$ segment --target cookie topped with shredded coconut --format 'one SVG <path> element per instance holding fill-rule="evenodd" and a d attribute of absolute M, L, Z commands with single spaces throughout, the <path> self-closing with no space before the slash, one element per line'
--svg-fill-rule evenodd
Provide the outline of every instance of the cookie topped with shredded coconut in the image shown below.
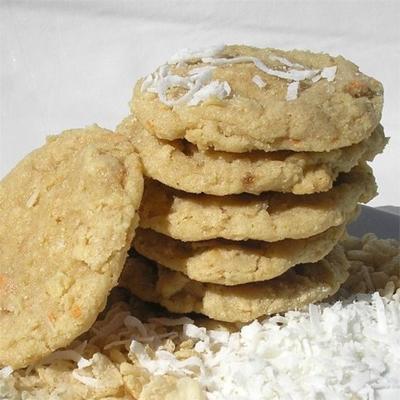
<path fill-rule="evenodd" d="M 185 50 L 177 53 L 155 71 L 137 82 L 132 102 L 132 110 L 141 123 L 155 136 L 165 140 L 185 139 L 203 149 L 211 148 L 229 152 L 244 152 L 254 150 L 274 151 L 279 150 L 310 151 L 326 151 L 355 144 L 368 137 L 380 121 L 383 101 L 383 89 L 379 82 L 361 73 L 356 65 L 343 58 L 297 50 L 287 51 L 272 49 L 262 49 L 240 45 L 214 46 L 197 50 Z"/>

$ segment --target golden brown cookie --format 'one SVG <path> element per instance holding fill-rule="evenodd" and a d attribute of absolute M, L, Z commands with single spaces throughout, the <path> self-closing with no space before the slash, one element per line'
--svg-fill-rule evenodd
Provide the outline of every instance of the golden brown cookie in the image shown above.
<path fill-rule="evenodd" d="M 175 190 L 153 180 L 147 180 L 140 210 L 140 227 L 149 228 L 170 237 L 184 241 L 196 241 L 223 238 L 233 240 L 259 240 L 271 242 L 287 239 L 303 239 L 320 233 L 334 226 L 345 223 L 354 212 L 359 201 L 366 202 L 376 195 L 376 184 L 370 168 L 366 165 L 354 167 L 350 173 L 341 175 L 333 188 L 327 192 L 301 196 L 297 195 L 268 192 L 258 196 L 246 194 L 226 196 L 221 197 L 202 194 L 193 194 Z"/>
<path fill-rule="evenodd" d="M 282 274 L 292 267 L 298 264 L 318 261 L 331 251 L 344 234 L 344 224 L 309 238 L 296 240 L 288 239 L 277 242 L 270 243 L 258 241 L 244 241 L 236 242 L 220 239 L 198 242 L 182 242 L 148 229 L 137 229 L 133 245 L 138 253 L 171 269 L 180 272 L 197 281 L 216 283 L 224 285 L 234 285 L 271 279 Z"/>
<path fill-rule="evenodd" d="M 230 322 L 247 322 L 262 316 L 301 308 L 311 303 L 319 301 L 335 293 L 348 276 L 347 270 L 349 266 L 341 246 L 336 246 L 324 259 L 314 264 L 306 264 L 297 266 L 279 277 L 272 280 L 229 287 L 221 285 L 200 283 L 192 280 L 180 273 L 169 270 L 142 257 L 129 257 L 119 285 L 130 289 L 133 294 L 146 301 L 158 303 L 173 312 L 181 313 L 196 312 L 204 314 L 213 319 Z"/>
<path fill-rule="evenodd" d="M 274 151 L 279 150 L 310 151 L 328 151 L 357 143 L 368 137 L 378 124 L 381 117 L 383 101 L 383 89 L 381 83 L 361 73 L 356 65 L 340 56 L 336 57 L 297 50 L 285 51 L 274 49 L 263 49 L 240 45 L 208 49 L 193 53 L 187 52 L 179 54 L 144 79 L 139 80 L 135 88 L 132 103 L 132 110 L 140 121 L 153 135 L 166 140 L 185 139 L 203 149 L 209 148 L 230 152 L 246 152 L 252 150 Z"/>
<path fill-rule="evenodd" d="M 145 175 L 176 189 L 194 193 L 204 193 L 221 196 L 230 194 L 249 193 L 257 194 L 266 191 L 291 192 L 295 194 L 307 194 L 329 190 L 340 172 L 348 172 L 362 161 L 371 160 L 382 151 L 386 143 L 386 138 L 380 125 L 369 138 L 359 143 L 346 148 L 319 153 L 315 153 L 283 151 L 266 153 L 262 151 L 238 154 L 210 151 L 201 151 L 195 146 L 185 141 L 179 140 L 171 142 L 159 139 L 145 130 L 133 116 L 129 116 L 118 126 L 117 132 L 127 135 L 131 140 L 141 157 L 143 163 Z"/>
<path fill-rule="evenodd" d="M 45 145 L 28 155 L 1 181 L 0 188 L 0 365 L 10 365 L 17 368 L 33 363 L 54 350 L 67 345 L 91 326 L 103 308 L 109 292 L 116 284 L 122 269 L 138 220 L 137 210 L 142 197 L 143 179 L 140 162 L 131 144 L 126 138 L 94 125 L 85 129 L 69 130 L 58 136 L 50 137 Z"/>

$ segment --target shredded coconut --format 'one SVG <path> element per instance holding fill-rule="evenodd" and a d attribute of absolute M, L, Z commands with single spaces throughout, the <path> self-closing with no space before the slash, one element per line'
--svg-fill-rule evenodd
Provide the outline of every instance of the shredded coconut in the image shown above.
<path fill-rule="evenodd" d="M 0 378 L 6 378 L 10 376 L 13 372 L 13 368 L 9 366 L 7 366 L 0 369 Z"/>
<path fill-rule="evenodd" d="M 99 319 L 91 329 L 69 349 L 57 351 L 40 363 L 23 370 L 14 371 L 9 366 L 0 370 L 0 398 L 41 400 L 45 399 L 125 398 L 146 399 L 145 392 L 156 396 L 165 392 L 165 385 L 170 386 L 169 395 L 160 398 L 174 399 L 243 400 L 247 399 L 334 400 L 340 399 L 377 400 L 400 399 L 400 273 L 399 242 L 394 240 L 381 240 L 369 233 L 361 239 L 350 238 L 342 242 L 350 263 L 350 276 L 335 297 L 326 304 L 309 305 L 308 310 L 290 312 L 242 326 L 229 325 L 230 331 L 209 329 L 187 317 L 168 318 L 169 314 L 149 314 L 163 317 L 148 318 L 146 323 L 130 313 L 134 308 L 123 302 L 113 304 L 103 319 Z M 179 387 L 183 380 L 197 389 L 196 396 Z M 140 315 L 148 315 L 148 308 L 139 303 Z M 161 392 L 153 392 L 159 387 L 163 387 Z"/>
<path fill-rule="evenodd" d="M 275 55 L 270 55 L 269 58 L 274 61 L 277 61 L 284 65 L 288 67 L 303 68 L 304 68 L 304 66 L 300 64 L 291 62 L 287 59 L 283 57 Z"/>
<path fill-rule="evenodd" d="M 169 59 L 168 64 L 175 64 L 180 62 L 191 61 L 199 59 L 206 57 L 211 57 L 215 56 L 224 50 L 225 45 L 217 45 L 215 46 L 206 47 L 198 49 L 193 49 L 185 48 L 180 50 Z"/>
<path fill-rule="evenodd" d="M 211 97 L 214 97 L 222 100 L 223 98 L 227 97 L 231 93 L 231 89 L 229 85 L 226 81 L 213 81 L 208 84 L 200 89 L 196 92 L 194 94 L 192 98 L 188 103 L 189 106 L 195 106 L 205 101 Z"/>
<path fill-rule="evenodd" d="M 316 75 L 311 79 L 312 82 L 315 83 L 319 81 L 322 77 L 321 73 L 320 73 Z"/>
<path fill-rule="evenodd" d="M 164 375 L 168 373 L 179 376 L 192 375 L 194 374 L 193 367 L 198 368 L 202 368 L 202 361 L 197 357 L 190 357 L 184 360 L 178 360 L 174 355 L 167 351 L 162 349 L 158 349 L 156 350 L 154 359 L 151 359 L 146 351 L 144 346 L 139 342 L 133 340 L 130 346 L 130 356 L 135 355 L 142 366 L 148 370 L 151 374 L 158 375 Z"/>
<path fill-rule="evenodd" d="M 279 70 L 271 68 L 258 58 L 250 56 L 241 56 L 229 58 L 219 57 L 225 46 L 214 46 L 198 50 L 183 49 L 171 58 L 168 63 L 163 65 L 154 73 L 147 76 L 142 83 L 141 90 L 157 94 L 161 102 L 170 107 L 186 104 L 190 106 L 196 106 L 212 97 L 222 100 L 231 94 L 231 89 L 228 82 L 224 81 L 212 80 L 212 71 L 217 66 L 244 63 L 252 63 L 261 71 L 269 75 L 290 81 L 288 85 L 286 101 L 295 100 L 298 96 L 299 82 L 308 78 L 314 83 L 323 78 L 333 82 L 335 78 L 337 66 L 329 67 L 321 69 L 307 69 L 301 64 L 293 63 L 285 58 L 275 55 L 269 55 L 271 60 L 280 62 L 286 70 Z M 183 66 L 185 62 L 200 62 L 206 65 L 188 71 L 188 76 L 182 76 L 171 73 L 171 65 Z M 167 92 L 173 88 L 181 88 L 186 92 L 178 98 L 168 98 Z M 255 75 L 252 80 L 258 87 L 262 88 L 267 85 L 259 75 Z"/>
<path fill-rule="evenodd" d="M 145 326 L 140 320 L 135 317 L 131 316 L 127 316 L 124 320 L 125 327 L 126 326 L 132 328 L 136 328 L 142 336 L 146 336 L 147 334 L 147 330 Z"/>
<path fill-rule="evenodd" d="M 206 329 L 201 327 L 198 327 L 192 324 L 185 324 L 183 327 L 183 335 L 189 338 L 191 338 L 203 340 L 206 338 Z"/>
<path fill-rule="evenodd" d="M 263 80 L 259 75 L 255 75 L 252 79 L 252 80 L 259 88 L 263 88 L 267 85 L 266 84 Z"/>
<path fill-rule="evenodd" d="M 94 388 L 100 388 L 101 386 L 100 382 L 95 378 L 86 376 L 79 374 L 78 370 L 73 370 L 72 372 L 72 376 L 77 380 L 87 386 Z"/>
<path fill-rule="evenodd" d="M 259 70 L 268 74 L 282 79 L 298 81 L 306 79 L 310 79 L 318 73 L 319 73 L 319 70 L 302 70 L 290 69 L 286 71 L 276 70 L 269 67 L 259 59 L 255 57 L 249 56 L 238 56 L 240 57 L 226 58 L 202 58 L 202 62 L 213 65 L 218 65 L 242 63 L 253 63 Z"/>
<path fill-rule="evenodd" d="M 215 67 L 207 66 L 192 69 L 187 76 L 182 76 L 170 74 L 166 64 L 158 69 L 155 73 L 150 75 L 143 81 L 141 90 L 151 92 L 157 94 L 161 102 L 168 106 L 173 106 L 182 104 L 197 105 L 212 96 L 222 99 L 230 94 L 231 89 L 228 82 L 212 81 L 212 72 Z M 167 90 L 178 87 L 185 89 L 186 93 L 176 99 L 169 99 L 167 96 Z"/>
<path fill-rule="evenodd" d="M 297 99 L 298 95 L 299 86 L 299 82 L 298 81 L 294 81 L 288 85 L 286 99 L 287 101 L 291 101 Z"/>
<path fill-rule="evenodd" d="M 330 67 L 326 67 L 322 69 L 321 76 L 323 78 L 325 78 L 330 82 L 334 80 L 336 75 L 337 67 L 338 66 L 332 66 Z"/>
<path fill-rule="evenodd" d="M 83 357 L 81 357 L 78 362 L 77 365 L 78 369 L 83 369 L 92 365 L 93 364 L 93 360 L 91 359 L 89 360 Z"/>
<path fill-rule="evenodd" d="M 109 336 L 111 334 L 120 328 L 124 325 L 124 321 L 127 316 L 130 315 L 129 312 L 123 311 L 114 316 L 111 320 L 106 323 L 105 322 L 101 323 L 99 329 L 96 324 L 92 329 L 95 333 L 95 338 L 100 338 Z"/>
<path fill-rule="evenodd" d="M 31 208 L 37 203 L 39 196 L 40 192 L 39 189 L 36 188 L 32 193 L 28 200 L 27 199 L 26 206 L 27 208 Z"/>
<path fill-rule="evenodd" d="M 399 298 L 385 299 L 376 294 L 330 305 L 310 305 L 309 312 L 290 312 L 278 319 L 267 319 L 261 323 L 257 321 L 243 327 L 239 333 L 223 334 L 223 340 L 216 342 L 215 338 L 221 338 L 221 332 L 210 331 L 188 324 L 184 326 L 184 335 L 198 340 L 195 348 L 200 355 L 183 364 L 171 354 L 156 350 L 154 359 L 150 359 L 143 346 L 133 342 L 131 348 L 138 356 L 139 362 L 153 374 L 184 373 L 192 376 L 194 367 L 199 367 L 199 382 L 207 389 L 207 398 L 211 400 L 236 399 L 281 399 L 284 394 L 294 399 L 326 399 L 349 398 L 356 395 L 361 399 L 373 399 L 374 394 L 383 388 L 400 388 L 400 377 L 398 373 L 400 366 L 400 327 L 398 318 L 391 316 L 394 308 L 397 315 L 400 311 Z M 219 349 L 215 352 L 210 350 L 217 344 Z"/>

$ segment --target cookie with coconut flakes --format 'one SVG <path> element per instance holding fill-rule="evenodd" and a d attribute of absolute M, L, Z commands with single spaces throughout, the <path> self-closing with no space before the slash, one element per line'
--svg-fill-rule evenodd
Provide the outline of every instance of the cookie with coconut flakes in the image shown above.
<path fill-rule="evenodd" d="M 137 210 L 142 197 L 143 179 L 140 161 L 131 144 L 125 137 L 92 125 L 88 128 L 67 131 L 58 136 L 50 137 L 46 144 L 25 157 L 0 183 L 0 365 L 10 365 L 15 368 L 24 367 L 51 353 L 55 349 L 68 345 L 79 335 L 88 330 L 104 307 L 109 291 L 117 284 L 138 220 Z"/>
<path fill-rule="evenodd" d="M 191 193 L 204 193 L 220 196 L 231 194 L 248 193 L 258 194 L 267 191 L 290 192 L 296 194 L 306 194 L 326 191 L 330 189 L 338 174 L 342 172 L 347 172 L 362 161 L 371 160 L 382 151 L 386 143 L 386 139 L 381 126 L 377 127 L 370 137 L 357 144 L 345 148 L 333 150 L 329 152 L 298 152 L 286 151 L 268 152 L 256 151 L 245 153 L 232 153 L 212 151 L 201 151 L 194 145 L 184 140 L 166 141 L 158 138 L 150 133 L 131 115 L 123 120 L 117 128 L 117 132 L 128 136 L 140 155 L 143 165 L 145 175 L 159 181 L 168 186 Z"/>
<path fill-rule="evenodd" d="M 344 233 L 345 223 L 318 234 L 304 239 L 285 239 L 277 242 L 247 241 L 231 241 L 223 239 L 216 239 L 207 241 L 189 242 L 182 242 L 148 229 L 138 228 L 133 243 L 134 249 L 140 254 L 173 270 L 183 273 L 191 279 L 202 282 L 207 282 L 230 286 L 251 282 L 263 281 L 275 278 L 300 263 L 316 262 L 326 256 L 341 239 Z"/>
<path fill-rule="evenodd" d="M 376 194 L 376 185 L 371 169 L 366 165 L 356 167 L 348 174 L 341 175 L 333 188 L 327 192 L 301 196 L 271 192 L 264 193 L 258 196 L 244 194 L 219 197 L 201 194 L 192 194 L 172 189 L 155 181 L 147 180 L 140 210 L 140 227 L 148 228 L 182 241 L 196 241 L 223 238 L 233 240 L 258 240 L 273 242 L 285 239 L 303 239 L 320 233 L 332 227 L 345 223 L 354 212 L 359 202 L 369 202 Z"/>
<path fill-rule="evenodd" d="M 129 257 L 120 281 L 120 285 L 127 288 L 142 300 L 160 304 L 170 311 L 178 313 L 198 312 L 216 320 L 231 322 L 248 322 L 259 317 L 301 308 L 311 303 L 323 300 L 337 292 L 341 284 L 347 279 L 349 264 L 341 246 L 337 246 L 323 259 L 316 263 L 299 265 L 282 275 L 272 280 L 235 286 L 227 286 L 197 282 L 178 272 L 172 271 L 158 264 L 139 256 Z"/>
<path fill-rule="evenodd" d="M 215 47 L 196 52 L 185 51 L 175 56 L 153 73 L 137 82 L 131 104 L 133 112 L 149 132 L 163 140 L 185 139 L 203 149 L 211 148 L 222 151 L 233 152 L 290 150 L 299 151 L 328 151 L 358 143 L 369 136 L 380 121 L 383 102 L 383 89 L 381 83 L 361 73 L 356 65 L 343 58 L 297 50 L 287 51 L 235 45 Z"/>

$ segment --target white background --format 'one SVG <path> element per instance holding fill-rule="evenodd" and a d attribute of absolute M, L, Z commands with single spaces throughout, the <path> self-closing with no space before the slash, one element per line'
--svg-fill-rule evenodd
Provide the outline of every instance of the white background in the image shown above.
<path fill-rule="evenodd" d="M 167 59 L 180 48 L 226 43 L 245 43 L 263 47 L 302 48 L 343 55 L 361 66 L 362 71 L 382 81 L 385 88 L 385 104 L 383 122 L 387 133 L 392 139 L 384 154 L 378 157 L 373 164 L 381 194 L 370 204 L 375 205 L 400 205 L 400 95 L 400 1 L 371 0 L 345 1 L 302 0 L 256 1 L 197 0 L 175 1 L 12 1 L 0 0 L 0 35 L 1 40 L 0 101 L 0 177 L 4 176 L 25 154 L 43 143 L 45 135 L 73 127 L 80 127 L 96 122 L 102 126 L 112 129 L 129 112 L 128 103 L 134 82 Z"/>

